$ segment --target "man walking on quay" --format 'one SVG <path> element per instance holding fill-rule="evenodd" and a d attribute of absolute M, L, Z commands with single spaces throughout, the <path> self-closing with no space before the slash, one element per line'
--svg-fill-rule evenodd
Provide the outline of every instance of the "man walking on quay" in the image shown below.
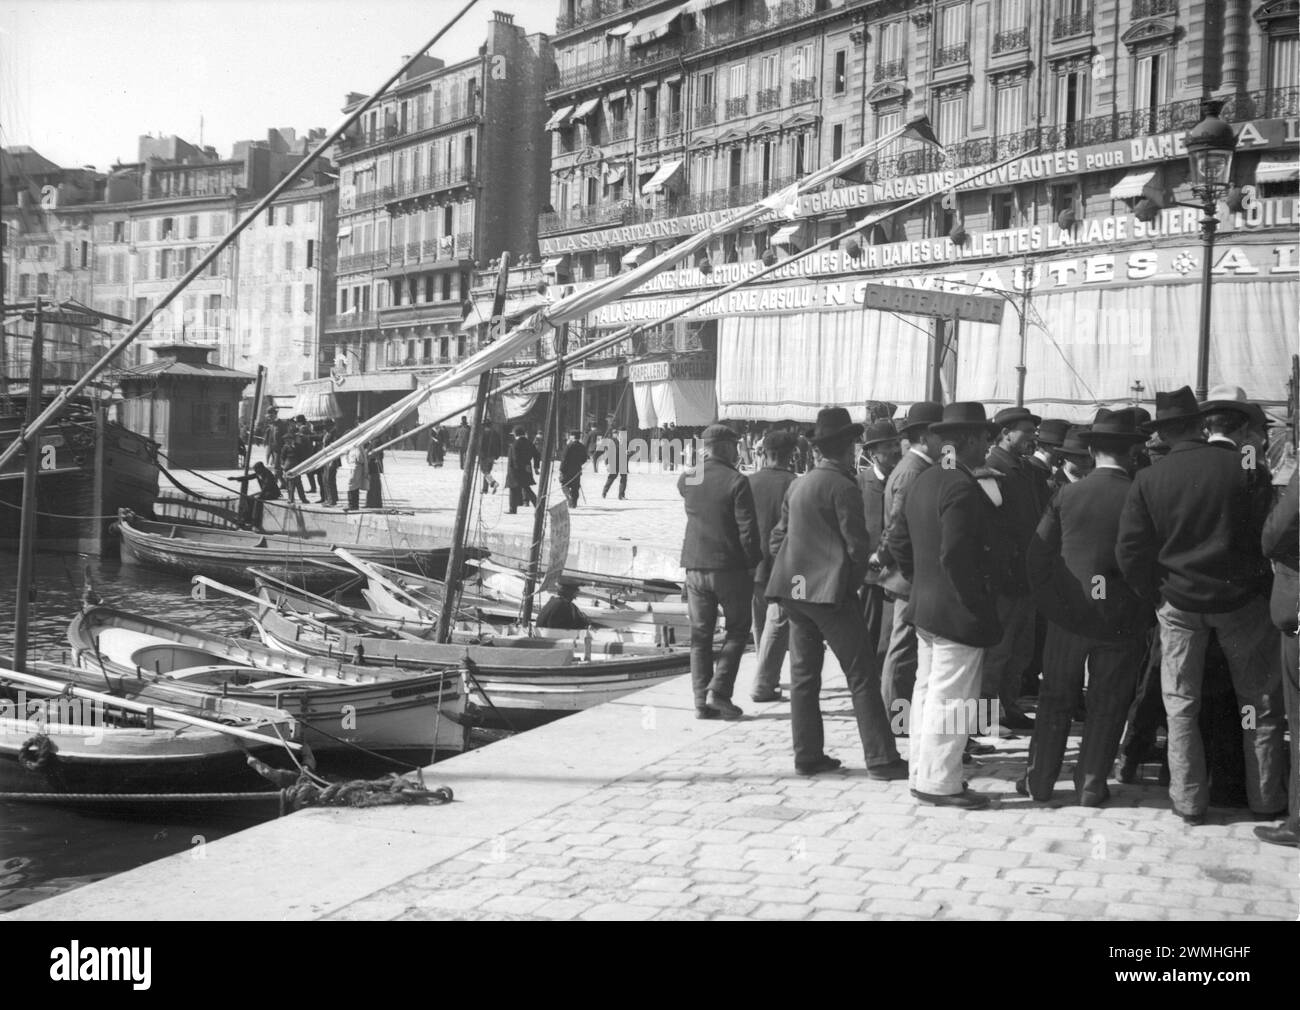
<path fill-rule="evenodd" d="M 684 500 L 687 521 L 680 563 L 685 568 L 691 631 L 691 671 L 697 719 L 740 719 L 744 712 L 731 701 L 740 660 L 750 633 L 753 573 L 762 560 L 750 483 L 736 470 L 737 434 L 725 425 L 715 423 L 705 430 L 702 437 L 708 456 L 697 470 L 683 472 L 676 485 Z M 725 617 L 725 640 L 714 671 L 713 642 L 719 608 Z"/>
<path fill-rule="evenodd" d="M 467 418 L 462 416 L 459 423 L 452 436 L 453 446 L 458 455 L 461 469 L 465 469 L 465 457 L 469 445 L 470 427 Z"/>
<path fill-rule="evenodd" d="M 1033 453 L 1039 418 L 1023 408 L 1006 408 L 994 415 L 997 443 L 988 451 L 986 465 L 1001 476 L 996 480 L 1003 503 L 996 509 L 1002 526 L 1000 572 L 997 584 L 997 611 L 1003 637 L 985 653 L 981 697 L 1000 700 L 1000 721 L 1008 730 L 1032 730 L 1034 723 L 1021 709 L 1018 702 L 1022 675 L 1033 656 L 1035 611 L 1025 571 L 1027 550 L 1045 507 L 1045 489 L 1022 461 Z"/>
<path fill-rule="evenodd" d="M 1074 779 L 1077 803 L 1082 806 L 1102 806 L 1109 798 L 1107 779 L 1116 757 L 1128 707 L 1134 694 L 1153 611 L 1126 585 L 1114 561 L 1120 516 L 1132 482 L 1122 462 L 1145 436 L 1137 430 L 1133 411 L 1119 411 L 1100 418 L 1078 436 L 1089 448 L 1096 465 L 1087 478 L 1060 489 L 1049 505 L 1028 548 L 1028 573 L 1033 599 L 1048 620 L 1039 701 L 1025 778 L 1017 783 L 1018 791 L 1039 801 L 1050 800 L 1061 766 L 1078 696 L 1083 687 L 1085 663 L 1088 671 L 1087 712 Z"/>
<path fill-rule="evenodd" d="M 485 420 L 480 438 L 478 457 L 478 465 L 483 477 L 480 494 L 495 493 L 500 485 L 498 481 L 493 477 L 492 472 L 496 459 L 502 455 L 503 447 L 503 439 L 496 427 Z"/>
<path fill-rule="evenodd" d="M 884 494 L 888 478 L 900 461 L 901 453 L 900 436 L 891 420 L 885 419 L 873 422 L 865 431 L 863 445 L 868 462 L 859 469 L 857 480 L 862 494 L 868 539 L 870 543 L 878 547 L 882 540 L 885 521 Z M 863 591 L 863 605 L 869 640 L 879 662 L 883 660 L 884 647 L 888 642 L 882 642 L 882 625 L 892 627 L 893 604 L 886 602 L 883 588 L 878 585 L 879 568 L 870 569 Z"/>
<path fill-rule="evenodd" d="M 768 602 L 766 589 L 772 566 L 770 534 L 780 520 L 782 505 L 787 491 L 796 478 L 791 464 L 796 441 L 789 432 L 777 431 L 768 434 L 763 443 L 764 466 L 748 477 L 754 500 L 763 559 L 756 571 L 753 586 L 753 624 L 757 653 L 757 661 L 752 697 L 755 702 L 783 701 L 779 688 L 780 671 L 788 649 L 790 624 L 779 601 Z"/>
<path fill-rule="evenodd" d="M 626 498 L 628 475 L 628 450 L 626 429 L 615 429 L 611 418 L 611 423 L 601 446 L 602 454 L 606 455 L 607 476 L 602 492 L 602 498 L 606 497 L 617 478 L 619 484 L 618 497 L 621 501 Z"/>
<path fill-rule="evenodd" d="M 791 721 L 796 772 L 806 775 L 837 769 L 842 763 L 825 753 L 820 697 L 825 646 L 829 646 L 846 677 L 869 777 L 883 781 L 907 777 L 907 764 L 899 758 L 880 691 L 879 670 L 857 595 L 866 575 L 870 553 L 860 492 L 853 476 L 858 440 L 864 430 L 842 406 L 820 409 L 812 438 L 823 459 L 790 487 L 770 543 L 774 560 L 766 594 L 781 601 L 790 623 L 791 689 Z"/>
<path fill-rule="evenodd" d="M 1286 807 L 1286 774 L 1281 719 L 1277 629 L 1269 622 L 1268 567 L 1261 550 L 1261 533 L 1269 508 L 1269 486 L 1261 480 L 1238 445 L 1248 437 L 1252 404 L 1232 399 L 1211 400 L 1199 408 L 1188 386 L 1170 395 L 1177 412 L 1164 411 L 1160 436 L 1173 447 L 1162 463 L 1139 472 L 1129 493 L 1121 519 L 1116 555 L 1119 568 L 1136 593 L 1157 608 L 1162 652 L 1161 682 L 1167 718 L 1171 800 L 1175 812 L 1192 826 L 1204 823 L 1210 797 L 1204 745 L 1198 725 L 1207 640 L 1213 629 L 1226 656 L 1240 711 L 1247 751 L 1246 785 L 1249 808 L 1262 818 L 1276 815 Z M 1200 438 L 1202 423 L 1211 432 L 1208 442 Z"/>
<path fill-rule="evenodd" d="M 560 474 L 561 484 L 570 508 L 576 508 L 581 490 L 581 481 L 582 469 L 588 458 L 588 452 L 583 443 L 581 431 L 575 429 L 569 433 L 571 438 L 565 447 L 560 466 Z"/>
<path fill-rule="evenodd" d="M 898 719 L 910 704 L 914 686 L 917 662 L 917 640 L 915 628 L 905 616 L 907 595 L 901 588 L 901 574 L 890 547 L 896 537 L 909 490 L 916 477 L 938 461 L 941 444 L 940 436 L 930 431 L 930 425 L 942 421 L 943 407 L 936 402 L 923 401 L 911 404 L 899 434 L 909 442 L 908 449 L 887 479 L 883 496 L 884 526 L 876 551 L 868 563 L 879 581 L 888 582 L 896 588 L 890 594 L 895 597 L 888 643 L 882 668 L 882 695 L 891 720 Z M 903 719 L 900 729 L 903 735 L 907 735 L 909 719 Z"/>
<path fill-rule="evenodd" d="M 514 430 L 515 438 L 510 448 L 507 458 L 507 471 L 505 484 L 509 493 L 508 514 L 516 514 L 520 504 L 536 506 L 537 499 L 532 490 L 534 483 L 534 472 L 540 462 L 540 456 L 534 442 L 526 436 L 525 429 L 521 425 Z"/>
<path fill-rule="evenodd" d="M 890 549 L 912 586 L 905 615 L 918 631 L 918 665 L 911 709 L 911 780 L 913 795 L 927 804 L 978 809 L 988 806 L 988 798 L 969 791 L 961 776 L 966 738 L 978 729 L 970 724 L 977 701 L 985 650 L 1002 639 L 998 608 L 993 594 L 996 508 L 972 472 L 983 464 L 991 435 L 982 403 L 959 402 L 943 407 L 943 421 L 930 429 L 942 438 L 941 463 L 926 470 L 913 482 Z"/>

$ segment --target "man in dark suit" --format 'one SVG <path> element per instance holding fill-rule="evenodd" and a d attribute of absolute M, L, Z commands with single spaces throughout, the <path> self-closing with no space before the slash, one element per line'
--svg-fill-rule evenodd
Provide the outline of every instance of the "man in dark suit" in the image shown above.
<path fill-rule="evenodd" d="M 1035 449 L 1030 455 L 1023 457 L 1022 462 L 1027 472 L 1034 478 L 1035 491 L 1045 509 L 1058 487 L 1055 478 L 1057 467 L 1057 453 L 1061 448 L 1068 432 L 1073 427 L 1067 419 L 1045 418 L 1039 425 Z"/>
<path fill-rule="evenodd" d="M 521 425 L 514 430 L 515 438 L 508 452 L 506 486 L 509 492 L 508 514 L 516 514 L 520 504 L 529 505 L 536 505 L 537 500 L 532 488 L 535 482 L 534 471 L 541 459 L 533 440 L 528 438 L 524 429 Z"/>
<path fill-rule="evenodd" d="M 602 498 L 606 497 L 617 478 L 618 482 L 618 497 L 621 501 L 626 498 L 629 456 L 627 430 L 623 428 L 615 428 L 611 414 L 611 423 L 601 444 L 601 453 L 606 455 L 607 477 L 602 490 Z"/>
<path fill-rule="evenodd" d="M 1153 611 L 1127 587 L 1114 562 L 1120 515 L 1132 482 L 1124 466 L 1133 445 L 1145 440 L 1131 412 L 1119 412 L 1102 418 L 1078 435 L 1089 448 L 1096 467 L 1086 479 L 1061 489 L 1050 503 L 1028 548 L 1028 575 L 1034 602 L 1049 620 L 1037 714 L 1025 777 L 1017 785 L 1018 791 L 1040 801 L 1050 800 L 1063 760 L 1077 698 L 1083 686 L 1085 663 L 1088 672 L 1087 713 L 1074 779 L 1077 802 L 1083 806 L 1100 806 L 1110 797 L 1106 781 L 1114 762 L 1145 649 L 1145 630 L 1153 620 Z"/>
<path fill-rule="evenodd" d="M 1300 469 L 1295 469 L 1285 492 L 1271 512 L 1265 525 L 1262 538 L 1263 553 L 1272 561 L 1274 578 L 1270 609 L 1272 621 L 1281 633 L 1280 658 L 1285 709 L 1290 730 L 1290 752 L 1289 817 L 1278 826 L 1262 826 L 1255 828 L 1255 834 L 1265 842 L 1300 848 L 1300 642 L 1297 612 L 1300 595 Z"/>
<path fill-rule="evenodd" d="M 1036 478 L 1022 461 L 1033 452 L 1039 418 L 1023 408 L 1003 408 L 994 416 L 997 442 L 989 451 L 985 465 L 999 475 L 997 482 L 1002 501 L 997 511 L 1004 549 L 999 556 L 1000 577 L 996 588 L 998 616 L 1003 630 L 1002 639 L 987 652 L 984 661 L 981 695 L 987 699 L 999 699 L 1001 724 L 1012 730 L 1032 730 L 1034 722 L 1022 711 L 1018 701 L 1021 678 L 1033 655 L 1035 610 L 1025 572 L 1025 555 L 1041 516 L 1042 495 Z"/>
<path fill-rule="evenodd" d="M 937 402 L 921 401 L 911 405 L 900 428 L 900 436 L 908 442 L 907 450 L 887 479 L 883 496 L 884 524 L 878 547 L 870 562 L 870 569 L 885 579 L 898 568 L 890 547 L 896 536 L 910 486 L 915 478 L 938 461 L 942 438 L 929 430 L 929 426 L 942 420 L 943 408 Z M 915 628 L 905 617 L 905 594 L 890 592 L 895 598 L 888 642 L 882 667 L 882 694 L 891 720 L 895 720 L 895 730 L 906 736 L 909 721 L 903 711 L 910 705 L 914 686 L 917 661 L 917 640 Z"/>
<path fill-rule="evenodd" d="M 1139 473 L 1129 493 L 1121 520 L 1116 558 L 1124 577 L 1138 595 L 1158 608 L 1162 654 L 1161 681 L 1168 725 L 1171 800 L 1176 813 L 1191 825 L 1204 823 L 1209 795 L 1204 747 L 1197 721 L 1201 703 L 1206 643 L 1212 628 L 1227 658 L 1239 707 L 1251 717 L 1244 730 L 1248 750 L 1246 787 L 1250 809 L 1262 817 L 1275 814 L 1287 805 L 1276 630 L 1270 622 L 1266 592 L 1268 571 L 1261 550 L 1261 533 L 1269 506 L 1269 489 L 1245 463 L 1234 436 L 1247 434 L 1251 418 L 1243 402 L 1211 401 L 1198 408 L 1189 388 L 1175 392 L 1182 417 L 1164 424 L 1160 435 L 1173 446 L 1166 460 Z M 1202 421 L 1211 432 L 1211 441 L 1200 440 Z"/>
<path fill-rule="evenodd" d="M 884 499 L 886 482 L 901 459 L 900 436 L 891 420 L 884 419 L 870 423 L 865 432 L 863 445 L 867 462 L 859 468 L 857 479 L 862 494 L 868 538 L 874 546 L 882 542 L 885 522 Z M 885 597 L 885 591 L 877 584 L 879 568 L 870 569 L 863 591 L 864 617 L 867 623 L 869 640 L 876 653 L 878 664 L 883 662 L 888 639 L 882 629 L 892 628 L 893 606 Z"/>
<path fill-rule="evenodd" d="M 478 465 L 483 477 L 481 493 L 496 492 L 500 485 L 492 475 L 495 460 L 502 455 L 504 441 L 496 426 L 484 419 L 478 453 Z"/>
<path fill-rule="evenodd" d="M 863 430 L 841 406 L 820 409 L 812 441 L 821 454 L 821 462 L 791 485 L 783 503 L 781 519 L 772 534 L 773 569 L 767 588 L 769 598 L 779 598 L 790 620 L 791 687 L 791 720 L 796 771 L 807 776 L 838 768 L 842 763 L 824 753 L 824 734 L 819 702 L 825 646 L 832 650 L 847 680 L 868 774 L 872 779 L 889 780 L 906 777 L 906 763 L 899 758 L 880 693 L 879 671 L 857 595 L 866 575 L 870 551 L 860 493 L 853 476 L 857 439 Z"/>
<path fill-rule="evenodd" d="M 581 490 L 581 476 L 583 467 L 588 458 L 588 452 L 582 440 L 581 432 L 575 429 L 569 433 L 571 438 L 565 447 L 560 466 L 560 474 L 561 484 L 570 508 L 576 508 Z"/>
<path fill-rule="evenodd" d="M 683 472 L 676 485 L 684 500 L 687 521 L 680 563 L 685 569 L 691 627 L 691 671 L 697 719 L 740 719 L 744 712 L 731 701 L 738 667 L 750 633 L 753 573 L 762 560 L 752 492 L 748 480 L 737 471 L 737 434 L 722 423 L 707 427 L 701 437 L 709 456 L 698 469 Z M 713 641 L 719 608 L 725 617 L 726 638 L 713 670 Z"/>
<path fill-rule="evenodd" d="M 767 601 L 766 589 L 772 566 L 770 535 L 780 519 L 782 504 L 789 487 L 797 479 L 791 462 L 797 442 L 791 433 L 781 430 L 768 432 L 763 442 L 764 466 L 748 477 L 754 501 L 763 559 L 755 573 L 752 604 L 757 657 L 755 676 L 751 697 L 757 703 L 783 700 L 779 687 L 780 670 L 788 650 L 789 622 L 779 601 Z"/>
<path fill-rule="evenodd" d="M 985 651 L 1003 636 L 993 586 L 997 573 L 991 560 L 1000 546 L 996 540 L 997 510 L 973 472 L 984 463 L 991 432 L 981 403 L 959 402 L 943 407 L 943 421 L 931 429 L 944 440 L 940 463 L 922 472 L 912 485 L 890 549 L 912 585 L 906 617 L 918 630 L 918 665 L 911 709 L 911 780 L 913 796 L 931 805 L 978 809 L 988 806 L 988 798 L 969 791 L 962 778 L 963 756 L 968 735 L 985 731 L 974 724 Z"/>

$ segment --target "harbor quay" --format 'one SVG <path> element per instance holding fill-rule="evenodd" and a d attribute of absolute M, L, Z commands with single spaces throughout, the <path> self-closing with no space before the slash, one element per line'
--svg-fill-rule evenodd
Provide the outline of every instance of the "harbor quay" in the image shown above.
<path fill-rule="evenodd" d="M 596 920 L 774 919 L 779 920 L 1295 920 L 1300 907 L 1295 851 L 1259 842 L 1248 811 L 1213 811 L 1206 826 L 1189 827 L 1173 813 L 1152 764 L 1135 785 L 1115 784 L 1107 807 L 1069 806 L 1064 785 L 1047 805 L 1016 795 L 1013 780 L 1023 772 L 1028 736 L 987 738 L 997 749 L 966 768 L 971 787 L 995 797 L 989 810 L 926 807 L 910 797 L 906 782 L 873 781 L 866 776 L 844 677 L 828 655 L 823 692 L 827 751 L 846 763 L 840 771 L 806 778 L 793 771 L 787 703 L 748 705 L 742 721 L 696 721 L 688 675 L 450 759 L 423 771 L 427 785 L 448 785 L 456 796 L 450 805 L 304 810 L 215 841 L 195 837 L 190 850 L 14 911 L 11 920 L 448 920 L 471 919 Z M 752 653 L 741 662 L 740 688 L 747 688 L 755 672 Z M 1075 726 L 1062 775 L 1068 779 L 1079 741 Z"/>

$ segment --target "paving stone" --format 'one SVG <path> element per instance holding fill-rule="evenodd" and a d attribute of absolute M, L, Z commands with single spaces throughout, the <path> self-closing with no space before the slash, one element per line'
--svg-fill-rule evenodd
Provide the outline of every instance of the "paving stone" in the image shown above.
<path fill-rule="evenodd" d="M 757 901 L 765 903 L 792 904 L 803 904 L 809 902 L 815 892 L 807 888 L 756 886 L 747 896 Z"/>
<path fill-rule="evenodd" d="M 587 921 L 616 921 L 629 920 L 638 921 L 652 919 L 658 910 L 655 906 L 643 905 L 608 903 L 594 905 L 579 914 L 578 918 Z"/>
<path fill-rule="evenodd" d="M 693 884 L 691 877 L 679 876 L 655 876 L 640 878 L 631 885 L 634 890 L 640 891 L 681 892 Z"/>
<path fill-rule="evenodd" d="M 797 904 L 776 902 L 768 902 L 759 905 L 752 913 L 752 918 L 772 920 L 801 920 L 807 918 L 810 913 L 810 908 L 806 905 L 801 903 Z"/>

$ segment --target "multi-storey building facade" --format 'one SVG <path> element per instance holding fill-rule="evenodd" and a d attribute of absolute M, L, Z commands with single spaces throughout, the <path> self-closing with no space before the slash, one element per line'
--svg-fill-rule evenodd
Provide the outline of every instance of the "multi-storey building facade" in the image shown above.
<path fill-rule="evenodd" d="M 1021 335 L 1019 313 L 1026 310 L 1027 399 L 1054 414 L 1089 417 L 1096 404 L 1126 401 L 1136 380 L 1148 392 L 1190 382 L 1200 293 L 1198 212 L 1176 204 L 1189 198 L 1184 133 L 1201 118 L 1203 99 L 1219 98 L 1239 138 L 1233 177 L 1246 191 L 1220 214 L 1210 382 L 1237 382 L 1262 400 L 1283 401 L 1289 338 L 1296 328 L 1297 116 L 1297 4 L 1293 1 L 1089 0 L 814 0 L 697 2 L 564 0 L 553 39 L 559 77 L 548 95 L 553 140 L 550 205 L 539 221 L 541 250 L 556 277 L 582 283 L 613 274 L 821 166 L 927 114 L 944 150 L 900 140 L 873 151 L 861 179 L 803 196 L 796 221 L 774 220 L 716 241 L 701 263 L 685 264 L 587 321 L 597 333 L 638 322 L 649 328 L 631 354 L 716 360 L 716 411 L 735 418 L 810 418 L 823 403 L 908 402 L 928 395 L 939 372 L 948 398 L 1014 402 Z M 1006 302 L 1002 323 L 954 323 L 863 309 L 867 281 L 990 293 Z M 837 245 L 777 272 L 776 281 L 728 296 L 657 330 L 654 321 L 696 297 L 867 218 L 878 219 L 854 245 Z M 653 389 L 677 372 L 696 382 L 707 365 L 670 366 L 631 370 L 641 426 L 656 424 Z M 1262 323 L 1248 350 L 1235 338 L 1243 312 Z M 1014 163 L 974 179 L 972 173 L 1019 154 Z M 935 369 L 932 347 L 949 349 Z"/>
<path fill-rule="evenodd" d="M 332 366 L 331 382 L 303 388 L 305 393 L 333 392 L 348 416 L 367 416 L 411 389 L 420 378 L 451 365 L 476 349 L 475 334 L 462 330 L 476 267 L 509 250 L 517 257 L 536 253 L 537 210 L 546 184 L 548 152 L 543 148 L 546 82 L 553 70 L 547 36 L 529 35 L 506 14 L 496 13 L 488 23 L 486 41 L 475 57 L 451 65 L 426 56 L 368 112 L 337 153 L 339 176 L 337 285 L 332 313 L 327 317 L 325 352 Z M 355 109 L 364 96 L 351 95 L 344 111 Z"/>

